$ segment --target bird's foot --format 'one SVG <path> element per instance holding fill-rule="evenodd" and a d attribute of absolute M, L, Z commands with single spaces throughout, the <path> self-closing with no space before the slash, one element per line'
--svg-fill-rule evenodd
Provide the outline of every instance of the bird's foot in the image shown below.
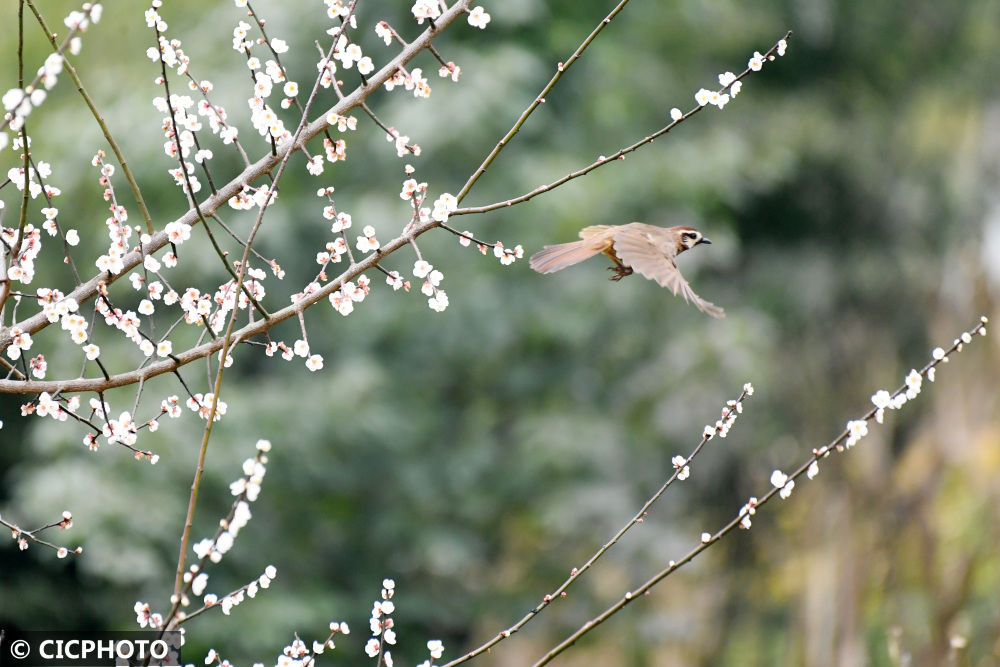
<path fill-rule="evenodd" d="M 633 269 L 631 267 L 623 266 L 613 266 L 607 268 L 614 273 L 609 279 L 613 281 L 619 281 L 623 278 L 633 273 Z"/>

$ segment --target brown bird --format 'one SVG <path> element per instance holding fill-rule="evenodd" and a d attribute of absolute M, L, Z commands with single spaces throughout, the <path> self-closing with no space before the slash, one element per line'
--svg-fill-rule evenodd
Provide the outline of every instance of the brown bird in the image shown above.
<path fill-rule="evenodd" d="M 608 255 L 615 265 L 607 269 L 614 272 L 610 279 L 618 281 L 635 271 L 678 294 L 704 312 L 719 319 L 725 315 L 723 309 L 699 297 L 682 276 L 675 262 L 677 255 L 697 245 L 712 242 L 692 227 L 684 226 L 664 228 L 639 222 L 633 222 L 623 225 L 601 225 L 586 227 L 580 231 L 580 241 L 547 246 L 529 259 L 530 267 L 540 273 L 548 274 L 578 263 L 599 253 Z"/>

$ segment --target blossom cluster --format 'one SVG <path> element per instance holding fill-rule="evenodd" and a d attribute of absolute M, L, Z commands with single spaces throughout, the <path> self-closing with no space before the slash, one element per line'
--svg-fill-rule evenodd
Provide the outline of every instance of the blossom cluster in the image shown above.
<path fill-rule="evenodd" d="M 329 625 L 330 633 L 324 641 L 313 641 L 311 650 L 305 641 L 297 637 L 288 645 L 283 648 L 275 663 L 275 667 L 313 667 L 316 663 L 316 656 L 323 653 L 327 648 L 335 648 L 334 638 L 339 634 L 351 634 L 347 622 L 331 622 Z M 204 660 L 204 664 L 208 665 L 214 662 L 221 667 L 230 667 L 229 660 L 224 660 L 214 649 L 210 649 Z M 255 667 L 263 667 L 262 663 L 255 663 Z"/>
<path fill-rule="evenodd" d="M 21 552 L 28 549 L 32 541 L 38 544 L 52 548 L 56 551 L 57 558 L 65 558 L 71 553 L 78 555 L 83 552 L 83 548 L 79 546 L 71 550 L 66 547 L 53 544 L 38 537 L 39 533 L 45 530 L 57 527 L 63 530 L 70 528 L 73 524 L 72 513 L 67 510 L 62 512 L 60 520 L 33 530 L 27 530 L 0 517 L 0 524 L 10 530 L 12 538 Z M 0 422 L 0 428 L 2 428 L 2 422 Z"/>
<path fill-rule="evenodd" d="M 10 261 L 7 276 L 10 280 L 26 284 L 32 283 L 35 275 L 35 261 L 42 248 L 41 230 L 31 223 L 26 223 L 22 235 L 17 227 L 0 227 L 0 242 L 5 248 L 18 249 L 17 255 Z M 38 197 L 44 188 L 33 179 L 35 175 L 43 177 L 48 173 L 48 163 L 39 162 L 37 170 L 32 170 L 26 179 L 21 168 L 13 168 L 9 170 L 7 176 L 18 190 L 24 191 L 26 181 L 32 198 Z M 47 196 L 52 197 L 59 194 L 58 189 L 46 184 L 44 190 Z M 78 241 L 75 230 L 72 235 Z"/>
<path fill-rule="evenodd" d="M 239 589 L 223 597 L 218 603 L 224 615 L 230 615 L 232 608 L 242 603 L 246 597 L 254 598 L 260 589 L 265 589 L 269 587 L 276 575 L 276 568 L 272 565 L 268 565 L 260 576 L 255 580 L 245 585 Z M 205 595 L 205 602 L 206 606 L 212 606 L 212 594 Z"/>
<path fill-rule="evenodd" d="M 757 497 L 752 496 L 745 505 L 740 508 L 739 513 L 740 521 L 739 525 L 741 529 L 749 529 L 752 524 L 751 518 L 756 512 L 758 501 Z"/>
<path fill-rule="evenodd" d="M 393 661 L 391 653 L 385 646 L 396 644 L 396 635 L 393 629 L 394 622 L 390 615 L 395 611 L 395 606 L 392 600 L 395 590 L 395 583 L 393 579 L 383 579 L 380 598 L 374 602 L 369 622 L 372 636 L 365 645 L 365 653 L 370 657 L 380 657 L 380 663 L 384 663 L 388 667 L 392 667 Z"/>
<path fill-rule="evenodd" d="M 421 259 L 415 262 L 413 269 L 413 275 L 418 278 L 425 279 L 421 287 L 421 292 L 428 297 L 428 306 L 433 310 L 437 312 L 443 312 L 449 304 L 448 296 L 444 290 L 438 287 L 443 279 L 443 274 L 429 263 Z"/>
<path fill-rule="evenodd" d="M 790 477 L 781 471 L 776 469 L 771 473 L 770 482 L 774 488 L 779 489 L 779 494 L 782 499 L 787 499 L 793 490 L 795 485 L 795 480 L 790 478 Z"/>
<path fill-rule="evenodd" d="M 753 385 L 749 382 L 744 384 L 742 392 L 739 398 L 727 401 L 727 405 L 722 408 L 720 419 L 717 420 L 714 425 L 706 425 L 703 430 L 703 438 L 707 440 L 711 439 L 716 435 L 722 438 L 725 438 L 738 416 L 743 410 L 743 401 L 748 397 L 752 396 L 754 392 Z"/>
<path fill-rule="evenodd" d="M 393 127 L 389 127 L 385 138 L 388 143 L 393 143 L 398 157 L 402 157 L 410 155 L 416 156 L 420 156 L 422 151 L 421 147 L 416 144 L 410 144 L 410 137 L 402 134 Z"/>
<path fill-rule="evenodd" d="M 842 434 L 829 445 L 812 450 L 812 461 L 789 476 L 777 468 L 771 473 L 770 482 L 782 499 L 788 498 L 795 487 L 795 478 L 804 472 L 809 480 L 815 478 L 819 471 L 819 459 L 829 456 L 834 449 L 841 452 L 853 447 L 869 434 L 869 422 L 873 419 L 878 423 L 883 423 L 885 409 L 898 410 L 920 394 L 925 376 L 932 383 L 935 378 L 935 369 L 938 364 L 947 363 L 951 353 L 961 351 L 963 346 L 971 342 L 974 333 L 985 337 L 988 320 L 984 315 L 976 327 L 956 338 L 950 350 L 937 347 L 932 350 L 932 361 L 921 370 L 911 369 L 904 378 L 903 384 L 894 392 L 879 390 L 872 395 L 871 400 L 874 407 L 862 418 L 848 421 Z M 740 528 L 749 528 L 758 500 L 753 496 L 739 511 Z"/>
<path fill-rule="evenodd" d="M 412 6 L 411 11 L 418 24 L 423 24 L 424 20 L 428 19 L 432 20 L 441 16 L 441 3 L 437 0 L 416 0 Z M 473 9 L 468 11 L 468 23 L 473 26 L 484 30 L 491 19 L 490 15 L 484 10 L 482 6 L 478 6 Z"/>
<path fill-rule="evenodd" d="M 370 291 L 370 280 L 366 275 L 362 274 L 357 279 L 357 283 L 350 281 L 345 282 L 340 289 L 330 294 L 329 300 L 334 309 L 345 317 L 353 312 L 355 303 L 359 303 L 363 301 Z"/>
<path fill-rule="evenodd" d="M 16 167 L 8 170 L 7 177 L 16 188 L 23 193 L 26 186 L 32 200 L 44 194 L 46 198 L 59 196 L 62 192 L 59 188 L 45 182 L 52 174 L 51 164 L 42 160 L 32 164 L 26 175 L 23 167 Z M 15 150 L 20 150 L 26 144 L 31 147 L 31 140 L 29 136 L 27 143 L 19 136 L 11 147 Z M 53 212 L 47 209 L 42 210 L 47 222 L 52 220 L 58 211 Z"/>
<path fill-rule="evenodd" d="M 306 359 L 305 364 L 308 370 L 313 371 L 319 370 L 323 368 L 324 362 L 322 355 L 311 353 L 308 342 L 304 339 L 299 339 L 290 347 L 283 341 L 271 341 L 265 348 L 265 354 L 272 358 L 276 352 L 280 350 L 282 358 L 287 361 L 292 360 L 296 355 Z"/>
<path fill-rule="evenodd" d="M 405 90 L 413 92 L 414 97 L 419 98 L 429 98 L 432 90 L 428 83 L 427 78 L 423 76 L 423 72 L 422 68 L 415 68 L 409 71 L 400 67 L 383 85 L 387 91 L 391 91 L 398 87 L 402 87 Z"/>
<path fill-rule="evenodd" d="M 164 618 L 161 613 L 152 611 L 150 604 L 137 600 L 132 609 L 136 615 L 136 622 L 140 628 L 163 629 Z"/>
<path fill-rule="evenodd" d="M 720 419 L 716 421 L 715 425 L 706 425 L 702 433 L 702 441 L 699 447 L 718 434 L 720 438 L 725 438 L 739 416 L 743 411 L 743 403 L 745 399 L 753 395 L 754 390 L 752 384 L 748 382 L 743 385 L 741 393 L 737 399 L 728 400 L 726 404 L 722 409 Z M 671 458 L 671 464 L 675 470 L 675 476 L 678 481 L 685 481 L 690 475 L 690 463 L 699 449 L 696 449 L 694 453 L 688 457 L 676 455 Z"/>
<path fill-rule="evenodd" d="M 515 260 L 523 258 L 524 253 L 523 248 L 520 244 L 511 249 L 505 248 L 502 242 L 498 241 L 493 246 L 493 253 L 495 258 L 499 259 L 502 265 L 507 266 L 513 264 Z"/>
<path fill-rule="evenodd" d="M 104 7 L 98 3 L 84 3 L 80 11 L 73 11 L 64 19 L 64 23 L 71 31 L 70 40 L 55 52 L 47 56 L 43 64 L 38 70 L 35 79 L 23 88 L 11 88 L 0 97 L 0 101 L 8 115 L 6 125 L 16 132 L 24 126 L 24 119 L 36 108 L 43 104 L 47 96 L 47 92 L 57 84 L 58 78 L 64 67 L 63 49 L 68 49 L 71 54 L 78 55 L 83 44 L 77 34 L 86 31 L 91 25 L 100 22 Z M 0 150 L 6 147 L 9 138 L 6 133 L 0 131 Z"/>
<path fill-rule="evenodd" d="M 695 95 L 696 102 L 701 106 L 712 105 L 722 109 L 734 98 L 739 94 L 742 86 L 742 82 L 738 80 L 734 73 L 728 71 L 718 75 L 718 80 L 723 92 L 701 88 Z M 671 111 L 671 116 L 673 120 L 680 120 L 683 114 L 676 108 Z"/>
<path fill-rule="evenodd" d="M 171 94 L 168 101 L 162 97 L 154 99 L 154 106 L 164 115 L 163 130 L 167 140 L 164 146 L 165 153 L 171 157 L 188 159 L 193 148 L 198 146 L 194 135 L 203 128 L 201 118 L 206 119 L 213 134 L 217 134 L 225 145 L 237 142 L 238 129 L 226 123 L 227 115 L 224 107 L 212 103 L 208 97 L 214 86 L 210 80 L 194 80 L 190 73 L 190 59 L 183 51 L 180 40 L 166 38 L 163 34 L 168 26 L 153 6 L 146 13 L 147 25 L 157 31 L 158 46 L 147 49 L 147 56 L 152 60 L 189 77 L 188 87 L 202 96 L 192 114 L 194 103 L 190 96 Z M 277 37 L 253 40 L 249 35 L 252 26 L 241 20 L 233 30 L 232 47 L 246 56 L 246 63 L 253 80 L 253 95 L 248 99 L 251 125 L 268 143 L 284 141 L 291 137 L 291 133 L 268 101 L 277 85 L 284 95 L 279 106 L 285 110 L 292 105 L 299 91 L 298 84 L 288 79 L 277 55 L 289 51 L 287 42 Z M 176 183 L 186 191 L 197 192 L 202 188 L 192 163 L 186 161 L 180 166 L 169 170 Z M 202 164 L 213 157 L 212 150 L 199 147 L 193 158 L 196 163 Z M 264 44 L 272 57 L 263 60 L 252 53 L 253 48 Z M 247 203 L 247 189 L 229 203 L 238 209 Z"/>
<path fill-rule="evenodd" d="M 437 0 L 416 0 L 411 8 L 411 11 L 418 24 L 423 24 L 425 19 L 435 19 L 441 16 L 441 3 Z"/>
<path fill-rule="evenodd" d="M 221 521 L 219 529 L 214 537 L 203 539 L 193 545 L 193 550 L 200 563 L 193 564 L 184 575 L 184 580 L 193 595 L 203 597 L 203 604 L 207 607 L 219 604 L 224 614 L 229 614 L 232 607 L 241 603 L 245 596 L 254 598 L 260 588 L 268 588 L 276 575 L 276 569 L 269 565 L 261 576 L 222 598 L 215 594 L 204 594 L 209 579 L 208 574 L 202 570 L 202 565 L 206 560 L 215 563 L 220 562 L 225 554 L 232 548 L 239 533 L 248 523 L 251 518 L 250 504 L 256 501 L 260 494 L 268 460 L 267 455 L 271 448 L 271 442 L 262 439 L 255 444 L 256 455 L 243 461 L 242 475 L 230 484 L 230 492 L 235 498 L 228 517 Z M 185 596 L 180 602 L 183 607 L 190 603 Z"/>
<path fill-rule="evenodd" d="M 12 327 L 9 331 L 12 340 L 6 352 L 8 356 L 11 360 L 16 360 L 20 358 L 23 351 L 27 350 L 33 345 L 33 340 L 30 334 L 18 327 Z"/>
<path fill-rule="evenodd" d="M 123 411 L 115 418 L 111 417 L 111 409 L 109 403 L 92 396 L 88 402 L 91 413 L 89 418 L 79 412 L 82 403 L 80 395 L 53 395 L 46 391 L 42 391 L 35 402 L 28 402 L 21 405 L 21 416 L 33 415 L 41 417 L 50 417 L 58 421 L 66 421 L 71 415 L 79 421 L 86 424 L 93 430 L 86 433 L 82 441 L 91 451 L 96 451 L 99 447 L 101 435 L 110 444 L 118 443 L 133 451 L 137 459 L 146 460 L 153 464 L 158 462 L 159 456 L 149 451 L 141 451 L 135 447 L 140 429 L 157 430 L 158 422 L 156 418 L 143 422 L 136 421 L 131 412 Z"/>
<path fill-rule="evenodd" d="M 739 77 L 732 72 L 728 71 L 718 75 L 718 82 L 722 89 L 714 90 L 702 88 L 695 94 L 695 99 L 699 106 L 703 107 L 708 105 L 712 105 L 722 109 L 734 98 L 739 94 L 742 84 Z M 776 59 L 774 55 L 764 55 L 756 51 L 748 61 L 746 73 L 752 71 L 760 71 L 765 61 Z M 783 39 L 777 43 L 775 53 L 779 56 L 783 56 L 787 48 L 787 41 Z M 675 122 L 683 118 L 683 113 L 675 107 L 671 112 L 671 117 Z"/>

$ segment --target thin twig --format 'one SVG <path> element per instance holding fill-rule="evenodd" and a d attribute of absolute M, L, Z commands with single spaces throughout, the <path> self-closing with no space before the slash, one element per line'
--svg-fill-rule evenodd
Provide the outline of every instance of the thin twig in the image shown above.
<path fill-rule="evenodd" d="M 537 107 L 545 102 L 545 98 L 561 77 L 563 73 L 571 67 L 595 38 L 617 15 L 630 0 L 621 0 L 580 45 L 565 63 L 559 63 L 556 68 L 556 72 L 548 83 L 523 112 L 516 122 L 503 138 L 499 141 L 483 162 L 470 177 L 456 196 L 457 201 L 461 202 L 478 180 L 486 171 L 500 152 L 520 129 Z"/>
<path fill-rule="evenodd" d="M 571 172 L 552 182 L 538 187 L 520 196 L 486 205 L 480 206 L 461 208 L 451 212 L 451 216 L 463 215 L 486 212 L 515 205 L 530 200 L 536 196 L 552 190 L 574 179 L 588 174 L 598 168 L 617 160 L 623 160 L 624 156 L 652 142 L 702 110 L 705 106 L 697 105 L 686 113 L 659 130 L 628 146 L 619 150 L 610 156 L 600 156 L 596 161 L 581 169 Z M 753 70 L 747 68 L 727 85 L 719 89 L 720 94 L 725 92 L 736 82 L 749 75 Z M 765 58 L 773 54 L 779 47 L 779 41 L 765 53 Z M 781 41 L 787 40 L 792 35 L 792 31 L 788 31 Z"/>
<path fill-rule="evenodd" d="M 245 486 L 243 491 L 235 498 L 225 519 L 221 521 L 211 541 L 211 546 L 200 559 L 196 565 L 191 567 L 193 572 L 202 572 L 218 542 L 223 532 L 227 531 L 233 520 L 240 504 L 248 501 L 248 487 Z M 165 619 L 162 628 L 163 633 L 174 628 L 205 610 L 201 609 L 196 612 L 182 616 L 175 611 Z M 193 576 L 181 590 L 175 593 L 183 601 L 190 591 L 193 585 Z M 258 449 L 254 458 L 255 462 L 261 462 L 264 452 Z M 252 478 L 253 474 L 247 474 L 242 478 L 246 483 Z"/>
<path fill-rule="evenodd" d="M 570 576 L 553 592 L 544 596 L 543 600 L 515 624 L 500 632 L 488 641 L 459 658 L 447 663 L 442 667 L 455 667 L 489 650 L 521 629 L 541 611 L 552 602 L 565 596 L 565 591 L 588 570 L 593 566 L 600 557 L 620 540 L 632 527 L 643 522 L 653 504 L 660 498 L 679 476 L 682 469 L 692 462 L 707 442 L 716 435 L 724 435 L 728 430 L 732 422 L 726 422 L 730 416 L 734 422 L 742 403 L 750 394 L 750 387 L 745 385 L 739 397 L 728 404 L 723 414 L 723 419 L 718 421 L 712 431 L 703 433 L 702 438 L 686 459 L 682 467 L 675 467 L 675 471 L 657 491 L 650 497 L 629 522 L 624 525 L 613 537 L 596 551 L 582 567 L 572 569 Z"/>
<path fill-rule="evenodd" d="M 98 124 L 122 168 L 123 174 L 129 184 L 146 226 L 147 233 L 152 234 L 155 228 L 138 184 L 121 149 L 89 94 L 75 69 L 63 54 L 63 64 Z M 57 53 L 63 53 L 75 31 L 68 35 L 63 46 L 58 45 L 40 13 L 34 5 L 32 0 L 26 0 L 50 43 Z"/>

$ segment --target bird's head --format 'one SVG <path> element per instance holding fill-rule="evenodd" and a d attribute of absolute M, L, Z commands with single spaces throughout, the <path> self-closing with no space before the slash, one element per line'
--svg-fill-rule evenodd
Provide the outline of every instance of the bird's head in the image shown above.
<path fill-rule="evenodd" d="M 678 235 L 678 254 L 699 244 L 711 244 L 710 240 L 698 231 L 690 227 L 684 226 L 674 228 Z"/>

